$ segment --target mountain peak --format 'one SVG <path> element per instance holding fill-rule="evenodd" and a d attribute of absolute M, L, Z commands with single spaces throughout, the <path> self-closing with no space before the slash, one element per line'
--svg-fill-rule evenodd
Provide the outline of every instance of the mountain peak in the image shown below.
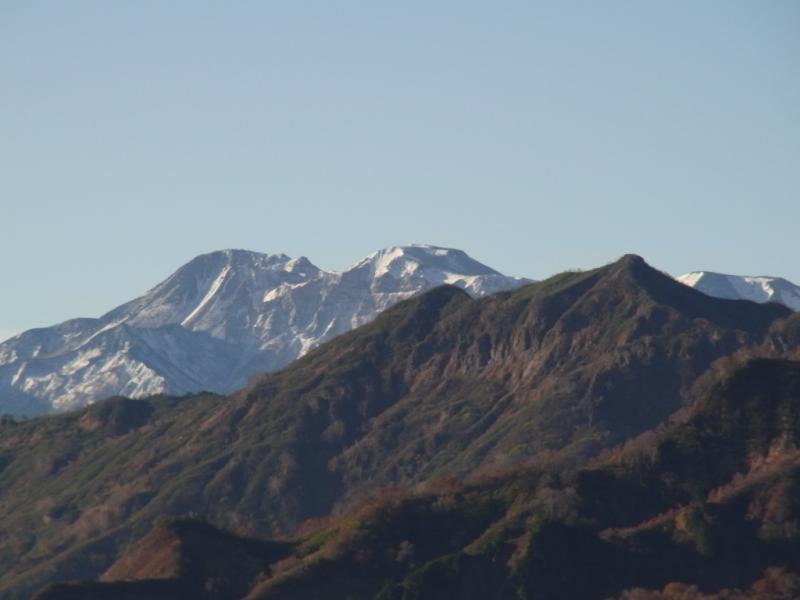
<path fill-rule="evenodd" d="M 228 248 L 209 252 L 198 255 L 182 266 L 176 273 L 184 269 L 190 269 L 194 268 L 224 264 L 228 264 L 232 266 L 240 266 L 257 264 L 262 265 L 278 265 L 286 263 L 294 259 L 283 253 L 270 254 L 241 249 Z"/>
<path fill-rule="evenodd" d="M 709 271 L 695 271 L 676 277 L 676 280 L 707 295 L 728 299 L 748 300 L 756 302 L 776 302 L 784 305 L 794 310 L 800 310 L 800 286 L 780 277 L 760 276 L 742 276 L 726 274 Z"/>
<path fill-rule="evenodd" d="M 342 274 L 321 270 L 305 257 L 292 258 L 284 254 L 267 254 L 238 249 L 224 249 L 197 256 L 146 293 L 98 318 L 28 332 L 22 341 L 6 341 L 0 353 L 0 391 L 5 391 L 0 409 L 28 405 L 31 410 L 15 410 L 19 415 L 41 412 L 43 405 L 68 409 L 115 394 L 138 396 L 164 391 L 178 394 L 203 390 L 226 392 L 243 386 L 253 374 L 279 369 L 323 342 L 367 322 L 391 305 L 443 284 L 452 284 L 476 297 L 523 285 L 527 280 L 504 276 L 469 257 L 463 251 L 427 245 L 389 247 L 372 254 Z"/>
<path fill-rule="evenodd" d="M 607 270 L 611 273 L 638 273 L 647 270 L 655 270 L 640 255 L 628 253 L 606 266 Z"/>
<path fill-rule="evenodd" d="M 604 269 L 606 273 L 614 278 L 624 278 L 636 283 L 639 287 L 654 278 L 658 279 L 666 276 L 656 269 L 651 266 L 640 256 L 636 254 L 629 253 L 624 255 L 615 261 L 607 265 Z"/>
<path fill-rule="evenodd" d="M 645 260 L 639 255 L 631 253 L 627 253 L 620 258 L 617 262 L 617 264 L 626 266 L 643 265 L 647 264 Z"/>
<path fill-rule="evenodd" d="M 380 277 L 389 274 L 396 276 L 410 273 L 419 268 L 437 270 L 447 273 L 455 273 L 468 276 L 493 275 L 500 275 L 497 271 L 471 258 L 464 252 L 460 250 L 424 244 L 412 244 L 404 246 L 393 246 L 374 252 L 356 264 L 353 268 L 367 266 L 371 267 L 376 277 Z"/>

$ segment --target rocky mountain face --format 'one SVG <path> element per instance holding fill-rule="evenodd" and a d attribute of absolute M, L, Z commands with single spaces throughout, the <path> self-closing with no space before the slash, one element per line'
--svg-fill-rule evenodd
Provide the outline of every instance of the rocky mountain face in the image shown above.
<path fill-rule="evenodd" d="M 678 276 L 677 280 L 706 294 L 720 298 L 748 300 L 758 302 L 777 302 L 785 305 L 796 311 L 800 310 L 800 286 L 779 277 L 749 276 L 739 276 L 703 271 L 697 271 Z"/>
<path fill-rule="evenodd" d="M 115 309 L 97 319 L 76 319 L 48 328 L 30 330 L 0 344 L 0 413 L 27 415 L 72 409 L 115 394 L 138 397 L 159 393 L 182 394 L 201 390 L 226 393 L 243 386 L 253 374 L 279 369 L 326 340 L 365 323 L 395 303 L 442 284 L 456 285 L 476 297 L 519 286 L 529 280 L 504 276 L 457 250 L 420 245 L 389 248 L 372 254 L 340 274 L 319 269 L 307 259 L 234 250 L 227 250 L 199 256 L 142 296 Z"/>
<path fill-rule="evenodd" d="M 393 600 L 516 600 L 520 598 L 603 600 L 792 600 L 800 595 L 800 449 L 800 362 L 758 358 L 719 370 L 706 390 L 671 420 L 580 466 L 560 455 L 541 456 L 508 470 L 491 472 L 467 482 L 439 481 L 411 490 L 385 489 L 343 513 L 315 523 L 286 541 L 262 542 L 223 533 L 204 522 L 181 520 L 162 523 L 124 551 L 97 582 L 53 585 L 36 600 L 97 600 L 144 597 L 171 599 L 184 597 L 283 600 L 338 598 Z"/>
<path fill-rule="evenodd" d="M 161 518 L 190 513 L 203 516 L 212 525 L 248 537 L 286 534 L 307 519 L 348 512 L 347 507 L 388 484 L 437 495 L 430 503 L 413 504 L 400 525 L 392 515 L 345 520 L 357 529 L 319 530 L 312 538 L 292 537 L 281 567 L 269 567 L 261 579 L 309 568 L 306 556 L 319 558 L 319 582 L 339 571 L 325 571 L 330 558 L 345 556 L 341 572 L 349 573 L 367 558 L 392 556 L 395 581 L 414 566 L 452 556 L 434 568 L 469 573 L 474 565 L 472 544 L 482 536 L 489 548 L 537 557 L 538 547 L 525 533 L 538 519 L 593 514 L 589 503 L 575 513 L 567 501 L 594 480 L 566 478 L 602 458 L 605 451 L 663 426 L 673 416 L 707 396 L 734 363 L 750 355 L 781 357 L 797 350 L 797 315 L 784 306 L 712 298 L 675 281 L 632 255 L 614 263 L 592 271 L 562 274 L 538 283 L 476 299 L 454 286 L 440 287 L 389 308 L 371 322 L 326 343 L 276 373 L 257 377 L 245 388 L 226 397 L 207 394 L 189 397 L 114 398 L 68 414 L 3 424 L 0 430 L 0 587 L 10 597 L 26 597 L 47 582 L 95 577 L 111 566 L 121 549 L 145 535 Z M 374 597 L 374 580 L 363 585 L 346 577 L 313 595 L 292 595 L 278 577 L 253 597 Z M 613 495 L 598 526 L 623 527 L 649 515 L 633 512 Z M 501 486 L 472 496 L 445 493 L 450 481 L 484 477 Z M 784 433 L 793 423 L 791 384 L 774 416 Z M 545 461 L 544 475 L 511 475 L 516 469 Z M 557 556 L 567 556 L 557 527 L 548 538 Z M 665 482 L 691 476 L 664 466 Z M 511 538 L 491 524 L 510 518 Z M 700 452 L 712 444 L 705 438 L 684 448 Z M 737 454 L 730 473 L 745 465 L 747 452 Z M 762 428 L 747 415 L 745 436 Z M 385 598 L 406 597 L 392 586 Z M 713 439 L 739 436 L 725 429 Z M 411 522 L 418 540 L 391 537 L 411 535 Z M 499 554 L 494 564 L 512 564 Z"/>

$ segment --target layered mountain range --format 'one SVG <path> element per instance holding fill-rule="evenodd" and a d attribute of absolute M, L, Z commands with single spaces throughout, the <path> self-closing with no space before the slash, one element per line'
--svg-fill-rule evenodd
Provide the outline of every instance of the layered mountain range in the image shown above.
<path fill-rule="evenodd" d="M 421 245 L 389 248 L 373 253 L 342 273 L 321 270 L 307 259 L 228 249 L 196 257 L 150 291 L 96 319 L 74 319 L 52 327 L 27 331 L 0 344 L 0 413 L 27 415 L 72 409 L 116 394 L 137 397 L 158 393 L 180 394 L 202 390 L 226 393 L 243 386 L 253 374 L 279 369 L 328 339 L 367 322 L 389 306 L 438 285 L 452 284 L 477 297 L 518 286 L 530 280 L 504 276 L 457 250 Z"/>
<path fill-rule="evenodd" d="M 385 248 L 363 259 L 344 272 L 322 271 L 307 259 L 226 249 L 197 257 L 145 294 L 97 318 L 74 319 L 51 327 L 30 330 L 0 344 L 0 414 L 31 415 L 69 410 L 116 394 L 136 398 L 158 393 L 181 394 L 205 391 L 228 393 L 245 385 L 254 374 L 277 370 L 327 340 L 370 321 L 382 311 L 400 301 L 442 284 L 456 285 L 476 297 L 518 287 L 532 280 L 506 276 L 472 259 L 462 251 L 426 245 Z M 708 272 L 693 272 L 676 278 L 681 282 L 714 297 L 779 303 L 800 310 L 800 287 L 780 278 L 734 276 Z"/>
<path fill-rule="evenodd" d="M 7 418 L 0 429 L 0 589 L 8 598 L 27 598 L 44 585 L 67 580 L 100 580 L 51 586 L 41 598 L 340 598 L 398 600 L 433 598 L 605 598 L 639 593 L 634 588 L 660 589 L 676 580 L 710 591 L 794 585 L 792 571 L 800 570 L 799 437 L 800 425 L 800 315 L 779 304 L 720 299 L 699 293 L 630 255 L 596 270 L 569 273 L 476 299 L 454 286 L 439 287 L 388 308 L 371 322 L 328 341 L 278 372 L 262 375 L 234 394 L 108 399 L 74 412 L 18 422 Z"/>

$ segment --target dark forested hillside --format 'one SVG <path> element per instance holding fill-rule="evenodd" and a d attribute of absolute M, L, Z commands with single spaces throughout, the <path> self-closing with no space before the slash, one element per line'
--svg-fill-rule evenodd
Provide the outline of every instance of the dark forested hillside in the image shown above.
<path fill-rule="evenodd" d="M 770 490 L 758 465 L 790 460 L 797 394 L 793 362 L 753 363 L 731 374 L 746 354 L 790 355 L 794 334 L 786 307 L 711 298 L 674 281 L 633 255 L 591 272 L 571 273 L 475 301 L 456 288 L 442 287 L 390 309 L 372 323 L 331 341 L 278 373 L 261 377 L 231 396 L 156 397 L 145 400 L 112 399 L 72 414 L 3 425 L 0 434 L 0 587 L 21 598 L 52 581 L 95 578 L 164 517 L 191 514 L 238 536 L 277 536 L 280 559 L 255 554 L 261 575 L 252 580 L 252 598 L 373 597 L 504 598 L 535 589 L 542 598 L 599 597 L 636 586 L 661 587 L 675 577 L 714 586 L 747 583 L 795 543 L 788 524 L 775 522 L 770 510 L 736 512 L 747 490 Z M 730 523 L 765 560 L 732 556 L 742 580 L 726 581 L 724 563 L 697 531 L 713 530 L 714 523 Z M 190 579 L 210 580 L 210 598 L 235 596 L 223 574 L 199 569 Z M 667 551 L 681 564 L 666 580 L 657 573 L 655 556 Z M 291 533 L 302 521 L 335 513 L 306 535 Z M 179 568 L 146 585 L 185 585 Z M 364 500 L 382 486 L 400 486 L 407 489 Z M 781 400 L 761 388 L 775 380 Z M 78 593 L 69 585 L 49 592 L 56 595 Z M 770 504 L 771 493 L 746 500 Z M 86 584 L 97 595 L 110 588 Z M 757 482 L 739 489 L 739 477 Z M 793 477 L 780 469 L 781 486 Z M 156 577 L 144 568 L 135 577 Z"/>
<path fill-rule="evenodd" d="M 201 524 L 175 523 L 169 528 L 210 531 L 174 550 L 160 538 L 168 537 L 162 525 L 123 555 L 104 577 L 108 582 L 56 586 L 41 599 L 84 598 L 111 598 L 146 584 L 169 597 L 169 589 L 196 589 L 199 597 L 245 597 L 277 600 L 325 598 L 435 599 L 596 598 L 796 598 L 800 587 L 800 537 L 800 362 L 755 360 L 737 369 L 670 423 L 578 468 L 557 459 L 535 460 L 501 474 L 468 483 L 438 482 L 426 491 L 385 490 L 349 513 L 326 519 L 283 545 L 225 538 L 234 549 L 227 554 L 248 557 L 222 571 L 217 561 L 187 560 L 190 555 L 214 555 L 222 535 Z M 250 592 L 229 592 L 261 551 L 261 574 L 249 576 Z M 192 565 L 182 571 L 159 566 L 183 561 Z M 173 553 L 154 562 L 154 553 Z M 109 582 L 132 578 L 138 583 Z"/>

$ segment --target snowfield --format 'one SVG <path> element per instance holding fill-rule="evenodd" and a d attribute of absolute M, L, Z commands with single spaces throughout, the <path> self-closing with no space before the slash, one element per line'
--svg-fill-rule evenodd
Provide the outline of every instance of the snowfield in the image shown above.
<path fill-rule="evenodd" d="M 675 279 L 708 295 L 722 298 L 748 300 L 756 302 L 777 302 L 785 305 L 794 310 L 800 310 L 800 286 L 778 277 L 756 276 L 737 276 L 705 271 L 697 271 L 679 276 Z"/>

